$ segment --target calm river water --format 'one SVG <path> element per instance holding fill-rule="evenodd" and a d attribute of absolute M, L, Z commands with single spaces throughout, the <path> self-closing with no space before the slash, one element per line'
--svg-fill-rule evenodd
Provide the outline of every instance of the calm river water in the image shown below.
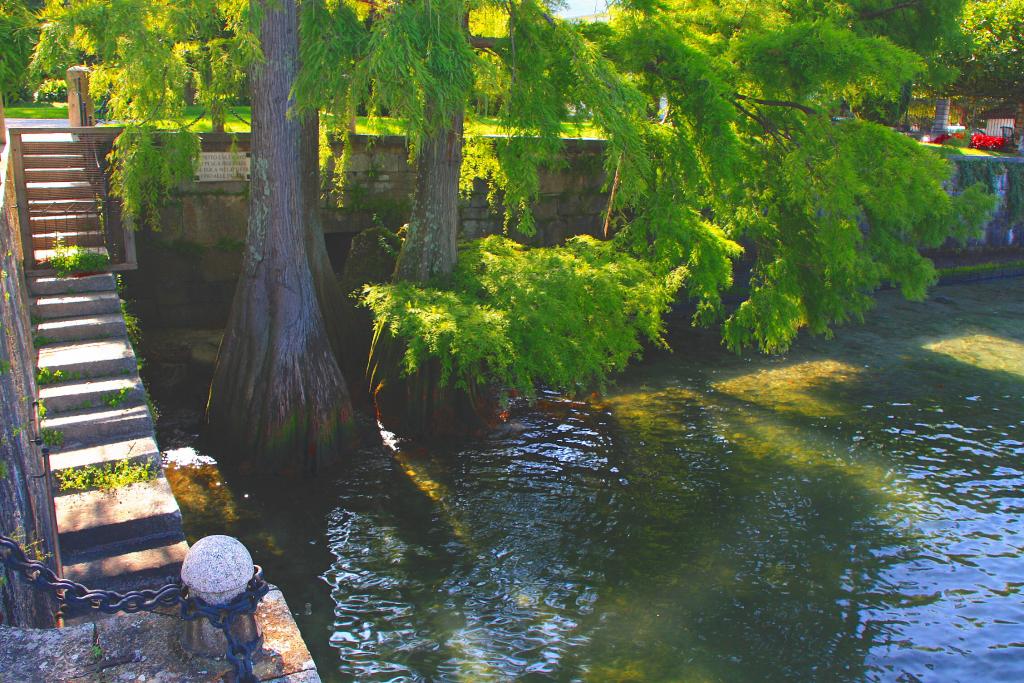
<path fill-rule="evenodd" d="M 938 289 L 927 303 L 907 303 L 886 292 L 864 326 L 840 329 L 835 340 L 804 339 L 786 356 L 740 358 L 721 351 L 711 339 L 673 333 L 674 353 L 653 354 L 626 373 L 605 395 L 580 404 L 551 396 L 515 413 L 507 430 L 482 439 L 423 450 L 372 449 L 359 455 L 337 478 L 295 485 L 225 476 L 188 448 L 170 450 L 169 476 L 181 503 L 190 540 L 212 532 L 242 537 L 271 580 L 282 587 L 325 680 L 394 681 L 1024 681 L 1024 279 Z"/>

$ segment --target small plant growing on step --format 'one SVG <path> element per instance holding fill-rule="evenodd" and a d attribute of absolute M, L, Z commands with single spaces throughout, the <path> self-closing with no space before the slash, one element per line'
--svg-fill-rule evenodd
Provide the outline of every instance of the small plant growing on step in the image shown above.
<path fill-rule="evenodd" d="M 59 430 L 48 428 L 43 428 L 41 431 L 41 436 L 44 444 L 50 447 L 59 447 L 63 446 L 65 438 L 63 433 Z"/>
<path fill-rule="evenodd" d="M 105 270 L 109 266 L 110 260 L 106 254 L 88 251 L 80 247 L 72 245 L 65 245 L 58 241 L 54 249 L 54 254 L 45 264 L 54 269 L 59 277 L 65 277 L 78 273 L 91 273 Z"/>
<path fill-rule="evenodd" d="M 41 335 L 36 335 L 38 336 L 33 337 L 33 344 L 35 348 L 39 348 L 46 345 L 51 344 L 56 342 L 57 340 L 53 338 Z"/>
<path fill-rule="evenodd" d="M 131 387 L 124 387 L 117 391 L 104 394 L 101 399 L 104 404 L 111 408 L 119 408 L 129 396 L 131 392 Z"/>
<path fill-rule="evenodd" d="M 73 468 L 56 472 L 59 485 L 61 491 L 86 490 L 90 489 L 111 490 L 137 483 L 149 481 L 155 476 L 150 463 L 137 463 L 126 460 L 102 466 L 93 465 L 79 468 Z"/>
<path fill-rule="evenodd" d="M 37 370 L 37 385 L 42 386 L 80 379 L 81 374 L 73 372 L 65 372 L 61 370 L 53 370 L 44 367 Z"/>

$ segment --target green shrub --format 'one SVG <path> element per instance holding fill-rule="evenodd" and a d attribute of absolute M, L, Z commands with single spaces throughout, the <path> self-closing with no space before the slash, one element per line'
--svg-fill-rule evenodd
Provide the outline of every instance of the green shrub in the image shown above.
<path fill-rule="evenodd" d="M 102 466 L 89 466 L 58 471 L 56 475 L 61 491 L 84 490 L 93 489 L 110 490 L 153 479 L 155 475 L 149 463 L 136 463 L 125 460 Z"/>
<path fill-rule="evenodd" d="M 138 350 L 141 340 L 141 324 L 138 318 L 129 312 L 126 302 L 122 300 L 120 305 L 122 314 L 126 327 L 126 333 L 130 342 L 134 349 Z"/>
<path fill-rule="evenodd" d="M 43 428 L 41 431 L 41 436 L 44 444 L 50 447 L 59 447 L 63 446 L 65 439 L 63 432 L 55 429 Z"/>
<path fill-rule="evenodd" d="M 77 246 L 68 246 L 58 242 L 54 250 L 54 255 L 46 263 L 57 272 L 58 277 L 66 277 L 74 273 L 93 272 L 105 270 L 110 262 L 109 258 L 106 254 L 91 252 Z"/>
<path fill-rule="evenodd" d="M 490 383 L 532 395 L 538 385 L 569 391 L 604 382 L 610 373 L 619 370 L 641 352 L 643 340 L 663 345 L 663 314 L 669 309 L 682 282 L 682 271 L 657 273 L 652 265 L 624 254 L 615 244 L 584 236 L 573 238 L 562 247 L 528 248 L 495 235 L 463 246 L 450 287 L 421 287 L 409 282 L 365 286 L 362 304 L 371 310 L 377 329 L 374 354 L 380 363 L 377 347 L 383 334 L 402 345 L 398 374 L 409 377 L 436 362 L 441 384 L 472 390 L 479 384 Z"/>
<path fill-rule="evenodd" d="M 101 400 L 108 407 L 116 409 L 127 399 L 131 391 L 131 387 L 122 387 L 120 390 L 102 395 Z"/>
<path fill-rule="evenodd" d="M 39 86 L 35 92 L 33 98 L 35 102 L 40 103 L 60 102 L 67 103 L 67 83 L 65 79 L 45 79 Z"/>
<path fill-rule="evenodd" d="M 80 373 L 66 372 L 59 370 L 52 370 L 49 368 L 39 368 L 37 371 L 37 385 L 42 386 L 68 381 L 73 381 L 81 378 Z"/>

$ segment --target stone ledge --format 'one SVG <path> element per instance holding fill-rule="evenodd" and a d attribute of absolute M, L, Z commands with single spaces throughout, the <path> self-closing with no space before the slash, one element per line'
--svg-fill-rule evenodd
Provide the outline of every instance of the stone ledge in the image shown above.
<path fill-rule="evenodd" d="M 227 661 L 199 658 L 184 652 L 179 643 L 182 622 L 175 614 L 148 613 L 119 616 L 60 629 L 37 630 L 0 626 L 0 683 L 91 683 L 97 679 L 110 682 L 191 683 L 222 681 L 231 668 Z M 264 643 L 255 667 L 258 680 L 270 683 L 321 683 L 319 675 L 281 592 L 274 588 L 261 603 L 256 617 L 264 633 Z"/>

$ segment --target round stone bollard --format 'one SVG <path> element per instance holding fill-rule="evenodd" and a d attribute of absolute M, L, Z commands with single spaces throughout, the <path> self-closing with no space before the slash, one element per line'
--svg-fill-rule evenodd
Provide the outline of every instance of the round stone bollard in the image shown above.
<path fill-rule="evenodd" d="M 248 583 L 253 577 L 254 565 L 250 554 L 243 544 L 233 537 L 222 535 L 213 535 L 202 538 L 189 549 L 181 568 L 181 580 L 187 587 L 190 595 L 198 598 L 211 605 L 224 605 L 245 591 Z M 181 642 L 186 651 L 209 658 L 224 659 L 227 648 L 227 641 L 222 631 L 212 626 L 207 619 L 201 617 L 191 621 L 185 621 Z M 262 637 L 254 615 L 240 615 L 235 618 L 231 628 L 233 636 L 240 642 L 248 642 Z"/>

